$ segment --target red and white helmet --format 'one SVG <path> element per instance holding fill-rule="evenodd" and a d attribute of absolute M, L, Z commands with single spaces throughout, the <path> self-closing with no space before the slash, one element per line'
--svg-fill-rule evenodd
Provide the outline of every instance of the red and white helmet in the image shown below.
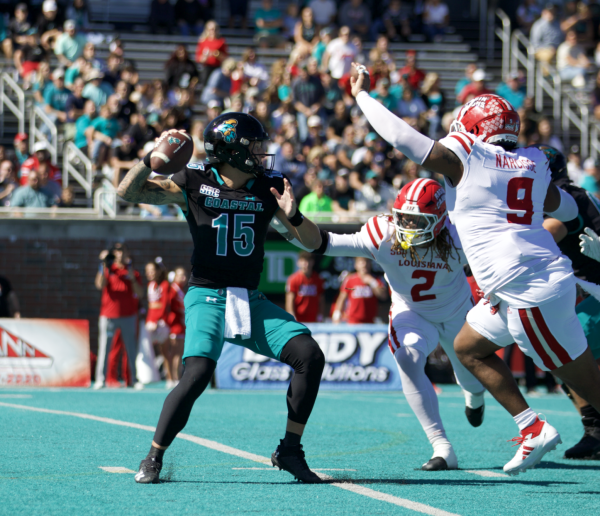
<path fill-rule="evenodd" d="M 393 208 L 394 222 L 398 239 L 402 248 L 407 249 L 413 246 L 419 246 L 432 241 L 438 236 L 444 226 L 447 214 L 445 191 L 437 181 L 431 179 L 421 178 L 412 181 L 404 186 L 397 195 Z"/>
<path fill-rule="evenodd" d="M 520 118 L 517 112 L 507 100 L 495 94 L 484 94 L 473 99 L 460 108 L 457 118 L 451 123 L 450 132 L 468 132 L 488 143 L 508 142 L 516 144 L 520 129 Z"/>

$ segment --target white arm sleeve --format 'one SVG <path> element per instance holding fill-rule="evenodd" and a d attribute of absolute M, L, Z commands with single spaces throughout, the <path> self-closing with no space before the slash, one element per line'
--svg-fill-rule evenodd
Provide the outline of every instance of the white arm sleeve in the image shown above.
<path fill-rule="evenodd" d="M 562 222 L 566 222 L 572 220 L 576 218 L 579 212 L 578 207 L 575 200 L 571 195 L 560 188 L 558 188 L 561 197 L 561 201 L 558 209 L 553 212 L 546 212 L 547 215 L 558 220 Z"/>
<path fill-rule="evenodd" d="M 431 139 L 415 130 L 373 98 L 366 91 L 361 91 L 356 98 L 358 104 L 369 122 L 376 132 L 386 140 L 391 145 L 403 153 L 411 160 L 421 165 L 426 159 L 430 153 L 435 142 Z"/>
<path fill-rule="evenodd" d="M 352 234 L 340 234 L 328 233 L 328 244 L 324 254 L 330 256 L 359 257 L 363 257 L 377 260 L 379 248 L 381 244 L 389 235 L 390 228 L 385 216 L 377 216 L 369 219 L 359 232 Z"/>
<path fill-rule="evenodd" d="M 328 233 L 329 241 L 327 248 L 323 255 L 329 256 L 344 257 L 363 257 L 371 259 L 374 258 L 367 246 L 365 246 L 360 232 L 352 234 L 342 234 Z"/>

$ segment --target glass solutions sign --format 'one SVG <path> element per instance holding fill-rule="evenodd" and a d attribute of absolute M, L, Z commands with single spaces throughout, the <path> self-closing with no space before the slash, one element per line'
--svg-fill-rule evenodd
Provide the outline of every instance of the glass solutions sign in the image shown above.
<path fill-rule="evenodd" d="M 325 356 L 326 362 L 322 377 L 321 388 L 339 390 L 401 390 L 401 383 L 396 363 L 388 347 L 387 325 L 355 325 L 309 324 L 313 337 L 322 349 Z M 241 347 L 226 343 L 216 369 L 217 387 L 224 389 L 286 389 L 293 373 L 290 367 Z"/>

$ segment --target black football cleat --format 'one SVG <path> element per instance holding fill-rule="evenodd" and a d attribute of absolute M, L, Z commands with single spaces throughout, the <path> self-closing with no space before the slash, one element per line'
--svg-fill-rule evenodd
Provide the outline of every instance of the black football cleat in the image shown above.
<path fill-rule="evenodd" d="M 135 482 L 143 484 L 153 484 L 160 483 L 159 475 L 162 468 L 162 464 L 151 459 L 145 459 L 140 463 L 140 468 L 138 472 L 135 476 Z"/>
<path fill-rule="evenodd" d="M 581 460 L 585 459 L 592 460 L 600 460 L 600 428 L 596 427 L 584 426 L 584 435 L 580 441 L 576 445 L 565 451 L 564 458 L 569 459 L 577 459 Z"/>
<path fill-rule="evenodd" d="M 478 427 L 483 423 L 485 408 L 485 404 L 480 407 L 475 409 L 469 407 L 465 407 L 465 413 L 468 420 L 472 427 Z"/>
<path fill-rule="evenodd" d="M 445 459 L 441 457 L 435 457 L 431 459 L 421 467 L 421 470 L 426 471 L 442 471 L 450 469 Z"/>
<path fill-rule="evenodd" d="M 293 475 L 296 479 L 304 483 L 310 483 L 314 484 L 323 482 L 321 478 L 309 469 L 305 459 L 305 454 L 301 445 L 293 446 L 285 446 L 282 439 L 280 444 L 272 454 L 271 459 L 273 466 L 286 471 Z"/>

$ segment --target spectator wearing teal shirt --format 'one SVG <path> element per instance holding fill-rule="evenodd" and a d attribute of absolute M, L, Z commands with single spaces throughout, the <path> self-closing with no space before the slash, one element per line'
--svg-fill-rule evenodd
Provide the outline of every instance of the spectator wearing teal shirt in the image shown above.
<path fill-rule="evenodd" d="M 91 136 L 91 131 L 87 130 L 92 126 L 92 123 L 96 116 L 96 107 L 93 101 L 87 100 L 84 106 L 84 114 L 80 117 L 79 117 L 75 123 L 75 131 L 74 144 L 87 155 L 88 147 L 88 136 Z"/>
<path fill-rule="evenodd" d="M 390 94 L 389 89 L 390 83 L 389 79 L 384 77 L 379 79 L 376 85 L 376 89 L 370 92 L 370 96 L 381 102 L 384 107 L 393 112 L 397 112 L 398 99 L 394 96 Z"/>
<path fill-rule="evenodd" d="M 473 74 L 477 68 L 477 64 L 471 63 L 465 68 L 465 76 L 456 83 L 455 88 L 455 95 L 457 99 L 456 104 L 460 105 L 458 98 L 464 87 L 471 83 Z"/>
<path fill-rule="evenodd" d="M 506 82 L 502 82 L 497 86 L 496 91 L 497 94 L 505 99 L 517 110 L 523 106 L 526 95 L 524 89 L 521 85 L 519 79 L 520 78 L 518 73 L 510 73 L 507 78 Z"/>
<path fill-rule="evenodd" d="M 114 139 L 117 135 L 120 129 L 120 125 L 116 117 L 116 113 L 112 112 L 108 105 L 103 105 L 100 109 L 98 117 L 93 120 L 90 127 L 92 144 L 92 155 L 91 157 L 93 165 L 96 170 L 102 167 L 108 161 L 109 155 L 110 147 Z"/>
<path fill-rule="evenodd" d="M 71 66 L 76 59 L 83 54 L 84 47 L 87 41 L 86 35 L 76 33 L 75 22 L 72 20 L 67 20 L 64 24 L 65 32 L 58 37 L 55 44 L 54 51 L 59 61 L 66 67 Z"/>
<path fill-rule="evenodd" d="M 600 192 L 599 184 L 600 176 L 600 161 L 592 158 L 587 158 L 584 163 L 584 170 L 585 174 L 582 179 L 579 186 L 584 189 L 597 196 Z"/>
<path fill-rule="evenodd" d="M 255 12 L 255 23 L 257 30 L 255 39 L 262 46 L 277 46 L 282 44 L 284 40 L 281 34 L 283 23 L 283 17 L 281 12 L 272 5 L 272 0 L 262 0 L 261 7 Z"/>
<path fill-rule="evenodd" d="M 43 96 L 45 104 L 44 109 L 49 118 L 54 122 L 58 121 L 65 122 L 67 117 L 66 110 L 66 102 L 71 93 L 64 85 L 64 71 L 61 69 L 56 69 L 52 75 L 52 83 L 47 86 L 44 91 Z"/>
<path fill-rule="evenodd" d="M 56 204 L 56 197 L 50 191 L 45 188 L 41 187 L 41 183 L 37 170 L 31 170 L 27 176 L 28 182 L 27 186 L 22 186 L 16 189 L 13 194 L 11 200 L 11 207 L 36 208 L 49 208 Z"/>
<path fill-rule="evenodd" d="M 86 79 L 86 85 L 83 91 L 82 96 L 93 101 L 98 109 L 107 103 L 108 97 L 114 93 L 112 86 L 108 83 L 102 81 L 104 74 L 98 70 L 93 69 L 88 72 Z"/>

